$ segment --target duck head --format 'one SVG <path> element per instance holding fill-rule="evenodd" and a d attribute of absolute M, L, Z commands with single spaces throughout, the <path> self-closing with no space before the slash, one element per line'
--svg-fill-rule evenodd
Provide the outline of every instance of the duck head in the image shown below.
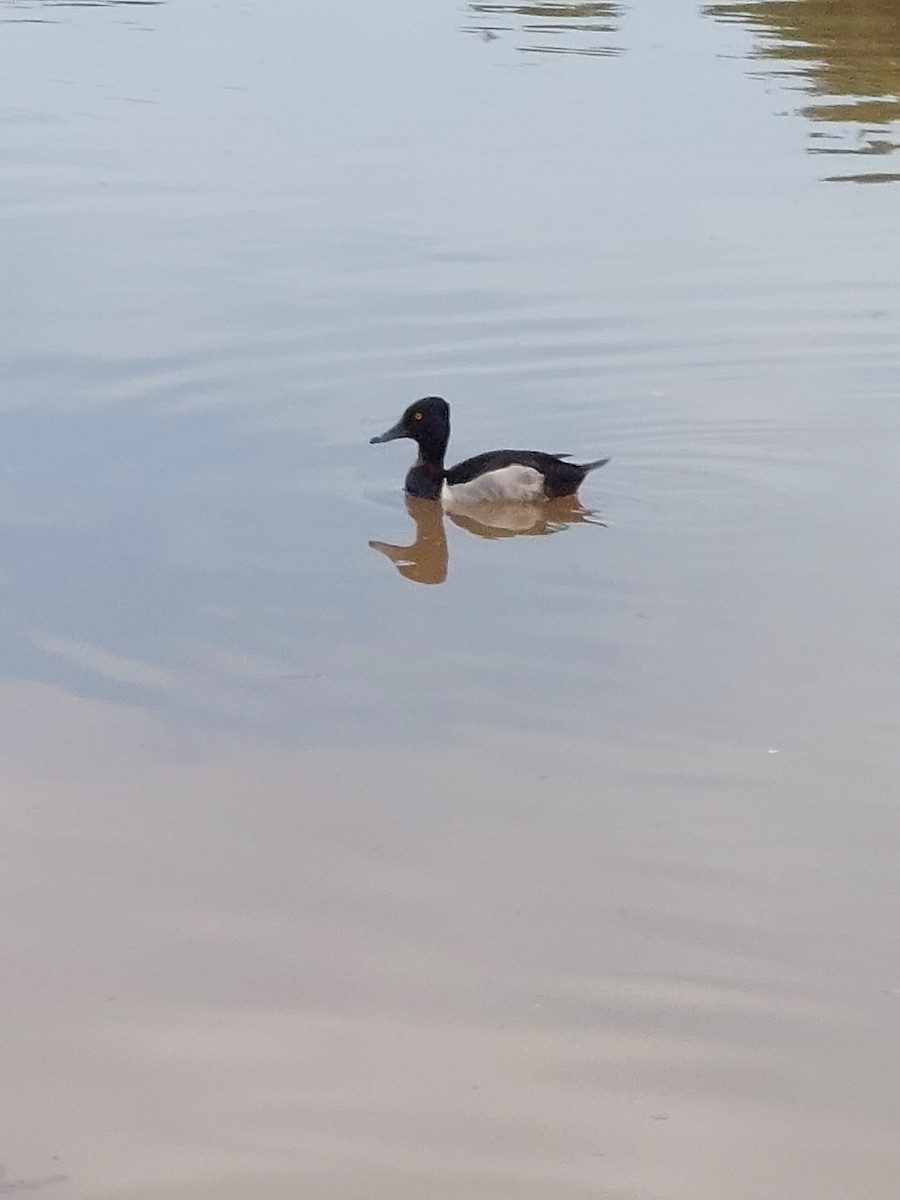
<path fill-rule="evenodd" d="M 408 407 L 394 426 L 380 435 L 370 439 L 371 444 L 381 443 L 404 438 L 409 438 L 417 443 L 419 450 L 419 462 L 442 468 L 450 433 L 449 404 L 440 397 L 431 396 L 423 398 Z"/>

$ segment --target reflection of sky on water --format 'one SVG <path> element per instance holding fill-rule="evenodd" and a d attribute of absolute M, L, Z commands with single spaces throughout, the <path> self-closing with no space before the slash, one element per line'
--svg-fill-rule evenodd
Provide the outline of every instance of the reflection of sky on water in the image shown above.
<path fill-rule="evenodd" d="M 547 58 L 540 73 L 490 71 L 486 48 L 388 8 L 361 13 L 356 37 L 340 44 L 345 77 L 329 70 L 318 49 L 335 33 L 331 11 L 313 6 L 296 41 L 268 37 L 248 9 L 219 10 L 223 51 L 185 61 L 120 28 L 80 19 L 65 27 L 78 86 L 56 65 L 14 78 L 20 102 L 41 121 L 10 120 L 4 253 L 19 287 L 8 295 L 1 329 L 6 402 L 24 410 L 4 417 L 2 666 L 8 676 L 46 681 L 72 690 L 290 735 L 354 731 L 422 688 L 416 719 L 452 719 L 474 707 L 529 720 L 541 709 L 529 682 L 536 672 L 587 721 L 598 699 L 635 704 L 647 680 L 633 668 L 655 635 L 641 614 L 660 606 L 658 592 L 694 596 L 693 563 L 742 504 L 741 488 L 798 473 L 782 462 L 814 430 L 821 459 L 831 393 L 850 394 L 863 353 L 868 378 L 893 377 L 892 292 L 882 258 L 836 240 L 827 259 L 786 221 L 765 175 L 741 178 L 746 142 L 732 135 L 740 95 L 727 95 L 728 129 L 706 124 L 716 61 L 698 52 L 691 73 L 671 51 L 626 55 L 610 71 Z M 452 565 L 433 620 L 426 619 L 420 595 L 366 548 L 370 540 L 401 546 L 409 533 L 396 465 L 371 461 L 368 421 L 388 405 L 434 388 L 460 400 L 468 454 L 507 438 L 614 457 L 585 500 L 609 513 L 613 532 L 488 542 L 451 528 Z M 492 5 L 480 13 L 519 32 L 537 25 L 574 47 L 604 41 L 626 9 L 612 5 Z M 153 17 L 172 44 L 207 47 L 208 13 L 164 4 Z M 697 32 L 661 4 L 642 36 L 692 47 Z M 681 137 L 659 122 L 658 88 L 669 95 Z M 673 663 L 658 659 L 651 668 L 658 696 Z M 243 49 L 256 34 L 266 54 L 249 65 Z M 744 125 L 763 158 L 764 121 Z M 848 312 L 842 281 L 849 276 L 861 295 Z M 701 658 L 678 666 L 702 682 Z M 440 694 L 427 686 L 429 660 L 441 680 Z M 557 721 L 559 701 L 539 719 Z M 671 181 L 660 209 L 659 179 Z"/>
<path fill-rule="evenodd" d="M 373 503 L 355 491 L 341 496 L 347 451 L 319 446 L 313 453 L 284 436 L 223 423 L 219 413 L 159 414 L 106 408 L 66 415 L 16 411 L 3 414 L 5 470 L 0 475 L 0 670 L 1 677 L 46 683 L 80 695 L 162 712 L 170 721 L 259 730 L 280 741 L 381 739 L 386 723 L 453 723 L 502 704 L 513 719 L 531 719 L 527 678 L 538 661 L 549 678 L 564 670 L 538 646 L 524 662 L 519 641 L 509 635 L 507 592 L 513 588 L 527 611 L 537 602 L 538 582 L 570 592 L 563 575 L 580 551 L 541 558 L 531 537 L 533 555 L 494 564 L 486 580 L 472 570 L 461 545 L 456 592 L 474 592 L 482 606 L 473 622 L 449 627 L 440 614 L 425 622 L 407 583 L 375 569 L 367 544 L 373 533 L 394 532 L 402 503 L 396 492 Z M 506 705 L 502 696 L 517 677 L 520 697 Z M 414 712 L 406 713 L 410 695 L 419 696 Z M 438 674 L 440 689 L 427 685 Z"/>
<path fill-rule="evenodd" d="M 617 3 L 561 3 L 551 0 L 541 3 L 494 3 L 471 0 L 468 7 L 472 22 L 465 29 L 489 41 L 512 34 L 516 39 L 517 48 L 529 53 L 569 54 L 602 57 L 621 53 L 622 47 L 612 42 L 609 36 L 618 34 L 618 19 L 624 14 L 625 6 Z"/>
<path fill-rule="evenodd" d="M 829 0 L 732 0 L 706 6 L 704 12 L 722 21 L 738 23 L 751 29 L 758 39 L 753 57 L 766 63 L 766 73 L 786 81 L 812 99 L 798 110 L 816 125 L 811 135 L 810 153 L 826 155 L 848 155 L 881 158 L 900 150 L 900 7 L 882 0 L 846 0 L 838 5 Z M 869 170 L 828 175 L 829 180 L 843 179 L 858 182 L 900 181 L 898 170 Z"/>

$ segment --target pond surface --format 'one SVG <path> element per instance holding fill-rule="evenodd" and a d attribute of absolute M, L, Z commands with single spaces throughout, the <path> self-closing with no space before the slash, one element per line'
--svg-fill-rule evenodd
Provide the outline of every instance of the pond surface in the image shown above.
<path fill-rule="evenodd" d="M 0 846 L 1 1194 L 31 1191 L 60 1200 L 460 1200 L 895 1200 L 900 1163 L 900 915 L 898 787 L 900 760 L 900 18 L 884 0 L 721 3 L 521 4 L 74 3 L 0 2 L 0 307 Z M 413 398 L 437 392 L 453 403 L 452 459 L 507 444 L 613 459 L 582 488 L 583 509 L 520 523 L 453 520 L 402 499 L 409 444 L 367 445 Z"/>

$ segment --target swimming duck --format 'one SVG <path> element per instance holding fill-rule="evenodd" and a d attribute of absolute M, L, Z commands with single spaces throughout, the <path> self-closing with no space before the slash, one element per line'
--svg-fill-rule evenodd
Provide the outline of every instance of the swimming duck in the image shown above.
<path fill-rule="evenodd" d="M 369 440 L 372 444 L 407 438 L 414 440 L 419 448 L 418 459 L 406 475 L 405 490 L 409 496 L 442 500 L 444 506 L 489 503 L 533 503 L 574 495 L 588 473 L 610 461 L 606 458 L 582 464 L 565 461 L 569 456 L 536 451 L 495 450 L 472 457 L 448 469 L 443 465 L 450 432 L 449 404 L 440 397 L 431 396 L 419 400 L 408 407 L 397 423 L 384 433 Z"/>

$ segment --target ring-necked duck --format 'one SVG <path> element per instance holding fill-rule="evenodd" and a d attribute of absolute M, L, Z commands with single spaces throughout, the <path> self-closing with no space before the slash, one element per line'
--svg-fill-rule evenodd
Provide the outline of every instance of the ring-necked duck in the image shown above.
<path fill-rule="evenodd" d="M 418 459 L 406 476 L 405 490 L 408 495 L 425 499 L 441 499 L 445 505 L 496 502 L 534 503 L 575 494 L 588 473 L 610 461 L 606 458 L 582 464 L 564 461 L 570 456 L 534 451 L 499 450 L 476 455 L 446 470 L 444 460 L 450 432 L 449 404 L 440 397 L 426 397 L 409 406 L 395 425 L 384 433 L 370 440 L 374 444 L 408 437 L 418 443 Z"/>

